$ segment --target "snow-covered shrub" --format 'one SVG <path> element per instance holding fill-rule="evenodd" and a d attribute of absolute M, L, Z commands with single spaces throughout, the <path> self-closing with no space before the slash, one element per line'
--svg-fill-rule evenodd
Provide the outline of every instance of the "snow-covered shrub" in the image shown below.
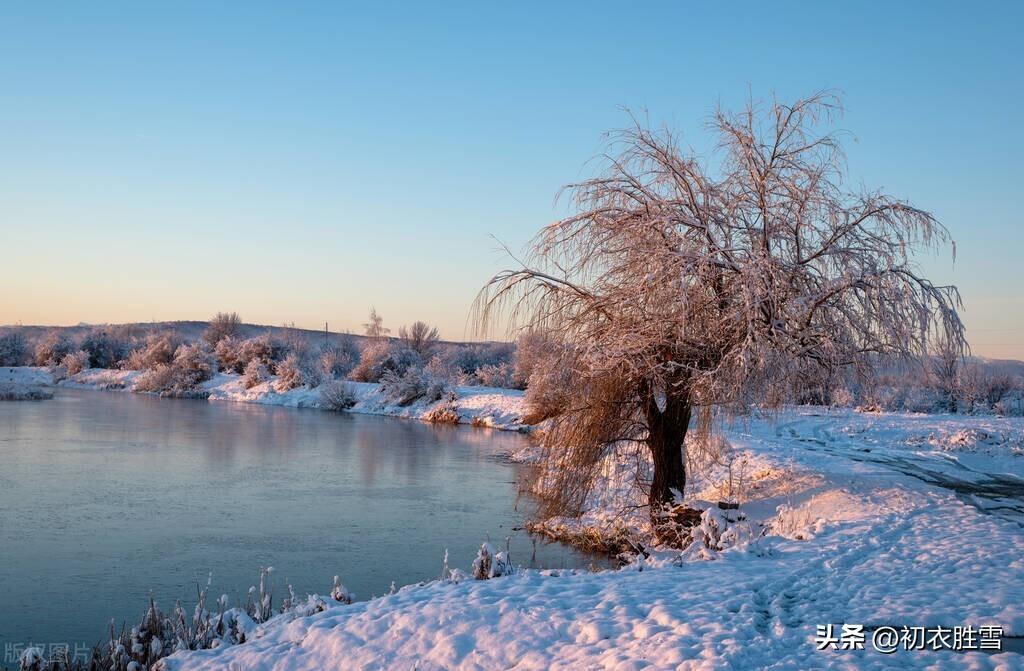
<path fill-rule="evenodd" d="M 154 368 L 146 371 L 138 377 L 134 389 L 140 392 L 151 392 L 172 395 L 191 395 L 195 393 L 199 385 L 212 377 L 216 368 L 216 361 L 204 341 L 179 346 L 171 363 L 158 365 Z"/>
<path fill-rule="evenodd" d="M 318 354 L 318 368 L 323 379 L 340 379 L 349 374 L 356 364 L 360 357 L 360 352 L 353 342 L 347 338 L 337 342 L 323 345 Z"/>
<path fill-rule="evenodd" d="M 700 523 L 692 528 L 691 533 L 693 545 L 712 551 L 720 551 L 750 543 L 762 534 L 748 522 L 745 514 L 738 510 L 723 510 L 716 507 L 710 507 L 701 514 Z"/>
<path fill-rule="evenodd" d="M 508 388 L 513 388 L 517 386 L 515 382 L 514 371 L 514 367 L 507 362 L 498 364 L 486 364 L 479 367 L 475 372 L 475 376 L 480 384 L 487 387 Z"/>
<path fill-rule="evenodd" d="M 449 391 L 445 395 L 441 402 L 424 414 L 423 419 L 428 422 L 439 424 L 459 424 L 460 417 L 456 403 L 456 396 L 454 392 Z"/>
<path fill-rule="evenodd" d="M 110 330 L 102 328 L 95 328 L 86 333 L 79 345 L 80 349 L 86 351 L 89 355 L 89 365 L 93 368 L 115 368 L 127 355 L 131 348 L 131 341 Z"/>
<path fill-rule="evenodd" d="M 304 372 L 304 367 L 300 361 L 299 355 L 293 352 L 287 355 L 284 360 L 278 363 L 276 369 L 278 377 L 274 385 L 276 391 L 283 392 L 299 387 L 307 383 L 308 376 L 308 372 Z"/>
<path fill-rule="evenodd" d="M 239 348 L 239 355 L 246 364 L 253 359 L 257 359 L 271 370 L 275 372 L 277 362 L 282 361 L 287 354 L 286 347 L 279 341 L 267 333 L 256 337 L 248 339 L 242 342 Z"/>
<path fill-rule="evenodd" d="M 489 543 L 484 542 L 481 546 L 472 565 L 472 574 L 475 580 L 483 580 L 500 577 L 506 575 L 511 575 L 514 571 L 508 552 L 494 552 Z"/>
<path fill-rule="evenodd" d="M 246 389 L 250 389 L 269 380 L 270 376 L 269 372 L 265 366 L 257 360 L 253 358 L 245 367 L 242 379 L 242 384 Z"/>
<path fill-rule="evenodd" d="M 381 390 L 386 399 L 401 406 L 407 406 L 421 399 L 430 402 L 440 401 L 449 390 L 445 381 L 425 373 L 422 369 L 410 367 L 402 374 L 392 371 L 385 372 L 381 380 Z"/>
<path fill-rule="evenodd" d="M 488 543 L 483 543 L 480 548 L 477 555 L 472 564 L 472 573 L 475 580 L 485 580 L 491 577 L 492 564 L 494 560 L 494 554 L 492 549 Z"/>
<path fill-rule="evenodd" d="M 66 355 L 62 358 L 59 365 L 63 368 L 67 375 L 74 375 L 88 368 L 90 363 L 90 358 L 89 353 L 83 350 L 77 350 Z"/>
<path fill-rule="evenodd" d="M 146 338 L 144 344 L 130 352 L 125 363 L 125 368 L 132 370 L 147 370 L 155 368 L 159 365 L 165 365 L 172 362 L 179 343 L 173 335 L 169 333 L 152 334 Z"/>
<path fill-rule="evenodd" d="M 182 345 L 176 351 L 172 364 L 178 372 L 179 384 L 187 389 L 192 389 L 211 378 L 216 370 L 216 362 L 210 350 L 202 343 L 197 343 Z"/>
<path fill-rule="evenodd" d="M 415 367 L 420 367 L 422 362 L 418 354 L 414 351 L 400 343 L 382 340 L 373 340 L 368 343 L 362 351 L 359 363 L 350 374 L 350 378 L 356 381 L 367 382 L 379 382 L 386 372 L 399 376 L 403 376 L 408 369 Z"/>
<path fill-rule="evenodd" d="M 506 364 L 511 367 L 513 346 L 509 344 L 499 343 L 485 344 L 435 346 L 436 353 L 428 363 L 427 368 L 429 372 L 437 376 L 447 378 L 458 384 L 469 385 L 482 385 L 478 372 L 482 368 L 488 368 L 492 374 Z"/>
<path fill-rule="evenodd" d="M 334 576 L 331 594 L 332 599 L 340 603 L 351 604 L 355 598 L 355 594 L 349 591 L 341 582 L 338 576 Z"/>
<path fill-rule="evenodd" d="M 322 407 L 337 411 L 349 409 L 355 405 L 357 401 L 356 393 L 351 383 L 338 380 L 333 380 L 321 385 L 318 389 Z"/>
<path fill-rule="evenodd" d="M 425 360 L 427 359 L 439 338 L 438 329 L 418 320 L 409 327 L 402 326 L 399 330 L 399 337 L 403 344 L 416 352 Z"/>
<path fill-rule="evenodd" d="M 20 331 L 10 330 L 0 335 L 0 366 L 19 366 L 26 365 L 29 361 L 29 351 L 26 339 Z"/>
<path fill-rule="evenodd" d="M 57 366 L 64 357 L 75 350 L 73 343 L 62 331 L 55 330 L 50 332 L 39 341 L 35 349 L 34 356 L 35 365 L 40 366 Z"/>
<path fill-rule="evenodd" d="M 230 337 L 237 337 L 241 326 L 241 320 L 239 316 L 236 312 L 218 312 L 210 321 L 207 329 L 203 335 L 203 337 L 210 346 L 215 347 L 222 339 Z"/>
<path fill-rule="evenodd" d="M 994 408 L 997 413 L 1004 416 L 1019 417 L 1024 415 L 1024 391 L 1020 390 L 1014 390 L 1005 394 L 1000 400 L 995 403 Z"/>
<path fill-rule="evenodd" d="M 214 349 L 215 356 L 217 361 L 219 370 L 228 372 L 243 373 L 248 363 L 242 356 L 241 347 L 241 341 L 229 336 L 227 336 L 218 341 Z"/>

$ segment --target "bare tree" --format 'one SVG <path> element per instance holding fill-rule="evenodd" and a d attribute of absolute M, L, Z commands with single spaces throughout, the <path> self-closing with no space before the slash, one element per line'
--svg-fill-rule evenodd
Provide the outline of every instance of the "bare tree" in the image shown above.
<path fill-rule="evenodd" d="M 540 230 L 522 267 L 497 274 L 481 291 L 474 309 L 482 331 L 506 317 L 512 329 L 540 329 L 561 340 L 574 377 L 574 401 L 543 437 L 548 456 L 542 476 L 555 485 L 554 509 L 569 510 L 579 506 L 595 479 L 597 465 L 610 446 L 623 439 L 639 440 L 649 451 L 653 467 L 649 491 L 652 519 L 667 505 L 681 498 L 686 482 L 684 442 L 693 413 L 716 407 L 737 410 L 752 402 L 770 401 L 807 370 L 866 365 L 871 352 L 918 357 L 937 332 L 962 349 L 964 339 L 956 287 L 937 286 L 921 275 L 911 255 L 920 248 L 938 248 L 951 241 L 947 231 L 929 213 L 877 191 L 850 192 L 841 187 L 844 168 L 838 136 L 817 130 L 839 113 L 839 99 L 826 91 L 791 104 L 750 102 L 740 114 L 718 110 L 708 124 L 720 144 L 710 163 L 682 150 L 671 131 L 650 131 L 634 118 L 632 127 L 610 135 L 603 175 L 566 187 L 577 212 Z"/>
<path fill-rule="evenodd" d="M 368 322 L 363 324 L 365 335 L 372 338 L 381 338 L 390 333 L 389 329 L 383 327 L 383 318 L 379 316 L 374 307 L 372 307 L 368 318 Z"/>
<path fill-rule="evenodd" d="M 237 312 L 218 312 L 210 321 L 208 327 L 203 336 L 206 341 L 212 346 L 216 346 L 222 339 L 229 337 L 235 337 L 240 332 L 241 320 Z"/>
<path fill-rule="evenodd" d="M 427 359 L 430 351 L 439 339 L 439 334 L 436 327 L 431 327 L 423 321 L 415 321 L 408 329 L 404 326 L 399 329 L 399 338 L 409 347 L 415 351 L 425 360 Z"/>

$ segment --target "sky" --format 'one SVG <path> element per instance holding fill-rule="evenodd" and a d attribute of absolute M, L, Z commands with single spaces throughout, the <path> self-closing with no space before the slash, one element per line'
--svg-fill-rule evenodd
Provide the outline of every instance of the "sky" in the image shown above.
<path fill-rule="evenodd" d="M 418 319 L 436 324 L 447 339 L 472 337 L 469 309 L 476 292 L 495 272 L 511 265 L 500 244 L 519 252 L 537 230 L 566 212 L 554 199 L 561 184 L 592 175 L 604 132 L 627 124 L 626 108 L 644 112 L 653 124 L 671 127 L 699 152 L 709 147 L 704 124 L 716 105 L 735 109 L 751 95 L 789 100 L 828 87 L 842 92 L 850 184 L 883 188 L 933 213 L 956 238 L 957 253 L 920 259 L 931 278 L 960 287 L 970 344 L 977 355 L 1024 359 L 1024 228 L 1017 200 L 1023 178 L 1024 49 L 1018 34 L 1024 3 L 867 2 L 853 3 L 540 3 L 5 3 L 0 6 L 0 324 L 68 324 L 207 318 L 219 310 L 237 310 L 246 322 L 358 331 L 372 305 L 392 329 Z"/>

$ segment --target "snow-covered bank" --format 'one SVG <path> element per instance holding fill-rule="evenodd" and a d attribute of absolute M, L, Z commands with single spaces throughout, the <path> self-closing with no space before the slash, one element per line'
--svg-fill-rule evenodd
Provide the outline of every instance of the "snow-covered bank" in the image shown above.
<path fill-rule="evenodd" d="M 459 423 L 504 430 L 523 431 L 529 428 L 522 422 L 523 391 L 482 387 L 457 387 L 454 408 L 458 414 Z M 227 401 L 302 408 L 324 408 L 318 388 L 303 387 L 280 392 L 274 388 L 274 381 L 270 380 L 247 389 L 240 375 L 219 373 L 200 386 L 199 390 L 210 401 Z M 21 367 L 17 368 L 0 368 L 0 379 L 5 378 L 25 384 L 54 385 L 68 388 L 116 391 L 132 391 L 140 375 L 140 371 L 104 369 L 88 369 L 58 381 L 46 368 Z M 350 382 L 356 403 L 346 412 L 391 416 L 428 421 L 429 412 L 445 401 L 431 402 L 419 401 L 406 406 L 401 406 L 387 400 L 379 384 Z"/>
<path fill-rule="evenodd" d="M 52 398 L 52 391 L 46 388 L 53 383 L 49 375 L 34 369 L 25 372 L 20 368 L 0 368 L 0 401 L 37 400 L 43 400 Z"/>
<path fill-rule="evenodd" d="M 1024 636 L 1024 532 L 1019 524 L 990 513 L 944 488 L 931 486 L 880 461 L 859 460 L 864 444 L 833 440 L 836 449 L 825 451 L 799 437 L 830 425 L 827 415 L 797 412 L 779 422 L 755 420 L 726 432 L 745 465 L 733 462 L 733 487 L 742 488 L 742 509 L 756 533 L 721 551 L 655 552 L 652 558 L 614 572 L 527 571 L 486 581 L 439 582 L 403 588 L 396 594 L 303 617 L 283 617 L 261 626 L 241 645 L 174 655 L 165 662 L 168 669 L 365 669 L 388 668 L 449 669 L 591 669 L 792 669 L 841 668 L 1024 669 L 1024 657 L 1011 652 L 952 651 L 951 645 L 885 654 L 872 648 L 872 631 L 884 627 L 971 627 L 1000 626 L 1005 635 Z M 864 625 L 865 649 L 817 649 L 818 625 Z M 729 483 L 711 475 L 696 484 L 696 496 L 718 497 Z M 892 417 L 892 425 L 865 427 L 865 432 L 899 432 L 906 422 Z M 858 417 L 846 414 L 842 421 L 860 426 Z M 745 485 L 737 483 L 741 469 L 747 469 Z M 912 445 L 896 445 L 893 450 L 913 451 Z"/>

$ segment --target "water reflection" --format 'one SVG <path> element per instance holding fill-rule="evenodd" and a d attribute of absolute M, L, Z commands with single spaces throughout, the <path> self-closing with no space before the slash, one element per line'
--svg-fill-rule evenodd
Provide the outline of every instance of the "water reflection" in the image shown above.
<path fill-rule="evenodd" d="M 467 567 L 479 543 L 487 537 L 499 545 L 511 534 L 514 561 L 527 563 L 533 549 L 529 539 L 512 531 L 523 519 L 515 510 L 517 467 L 496 457 L 521 445 L 519 435 L 372 417 L 246 405 L 162 399 L 127 394 L 61 391 L 52 402 L 0 404 L 0 590 L 6 602 L 0 613 L 0 643 L 96 641 L 110 618 L 136 618 L 151 592 L 166 607 L 178 598 L 191 601 L 195 586 L 213 572 L 214 592 L 242 598 L 261 566 L 274 565 L 280 581 L 287 577 L 299 593 L 327 590 L 336 572 L 361 597 L 384 593 L 393 579 L 401 584 L 437 577 L 446 547 L 454 564 Z M 586 565 L 587 559 L 556 546 L 543 546 L 537 560 L 547 566 Z"/>

